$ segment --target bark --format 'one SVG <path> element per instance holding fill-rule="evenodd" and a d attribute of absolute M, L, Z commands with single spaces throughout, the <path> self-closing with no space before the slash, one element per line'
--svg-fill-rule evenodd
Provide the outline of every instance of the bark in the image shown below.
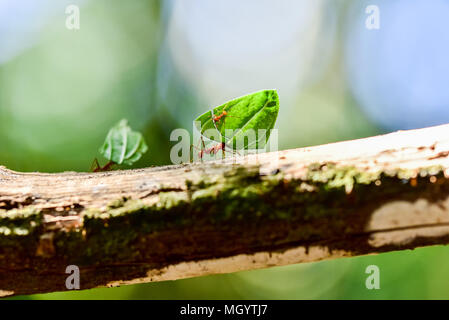
<path fill-rule="evenodd" d="M 131 170 L 96 173 L 18 173 L 0 166 L 0 295 L 25 294 L 66 290 L 66 266 L 75 265 L 80 269 L 81 289 L 197 276 L 397 250 L 447 243 L 449 239 L 449 125 L 399 132 L 381 136 L 314 147 L 288 150 L 219 161 Z"/>

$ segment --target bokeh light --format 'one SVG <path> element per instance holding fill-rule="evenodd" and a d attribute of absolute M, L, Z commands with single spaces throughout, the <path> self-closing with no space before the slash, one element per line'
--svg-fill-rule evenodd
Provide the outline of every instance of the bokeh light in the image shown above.
<path fill-rule="evenodd" d="M 444 0 L 414 1 L 402 0 L 392 1 L 384 0 L 382 1 L 362 1 L 352 2 L 348 17 L 345 50 L 345 60 L 349 86 L 357 101 L 372 120 L 388 130 L 420 128 L 449 122 L 449 91 L 447 87 L 449 80 L 449 19 L 449 2 Z M 364 27 L 367 15 L 363 9 L 368 5 L 376 4 L 380 11 L 380 30 L 370 30 Z"/>

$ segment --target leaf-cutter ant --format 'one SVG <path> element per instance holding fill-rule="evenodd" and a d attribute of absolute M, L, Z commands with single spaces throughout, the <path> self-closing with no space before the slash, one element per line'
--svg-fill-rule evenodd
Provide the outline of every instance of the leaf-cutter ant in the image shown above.
<path fill-rule="evenodd" d="M 91 166 L 90 171 L 95 172 L 101 172 L 108 171 L 112 170 L 112 168 L 116 163 L 112 161 L 107 162 L 105 166 L 101 167 L 97 159 L 98 158 L 95 158 Z"/>
<path fill-rule="evenodd" d="M 191 149 L 192 151 L 192 147 L 196 149 L 199 149 L 198 153 L 198 157 L 202 160 L 205 154 L 215 155 L 221 150 L 223 153 L 223 157 L 225 157 L 225 151 L 230 149 L 231 148 L 225 144 L 227 143 L 224 142 L 218 143 L 208 148 L 206 148 L 203 138 L 201 137 L 202 148 L 199 148 L 193 145 L 191 145 Z M 236 150 L 232 150 L 231 152 L 239 154 Z"/>
<path fill-rule="evenodd" d="M 238 118 L 240 117 L 232 116 L 228 115 L 228 111 L 227 113 L 226 109 L 228 106 L 228 104 L 226 104 L 226 106 L 222 109 L 222 113 L 218 115 L 215 115 L 212 110 L 212 119 L 214 123 L 215 124 L 221 120 L 223 117 L 223 124 L 225 119 L 224 117 L 233 117 Z"/>

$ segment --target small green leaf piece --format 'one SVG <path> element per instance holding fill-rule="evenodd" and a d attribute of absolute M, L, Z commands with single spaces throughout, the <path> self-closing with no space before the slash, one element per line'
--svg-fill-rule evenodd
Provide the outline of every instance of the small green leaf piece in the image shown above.
<path fill-rule="evenodd" d="M 122 119 L 120 122 L 110 129 L 104 143 L 99 151 L 106 159 L 117 164 L 122 164 L 131 165 L 140 159 L 143 154 L 147 152 L 148 148 L 141 133 L 134 131 L 130 128 L 126 119 Z"/>
<path fill-rule="evenodd" d="M 254 149 L 261 148 L 265 145 L 269 138 L 271 128 L 272 130 L 276 121 L 279 109 L 279 98 L 276 90 L 264 90 L 243 96 L 227 102 L 199 116 L 196 120 L 196 127 L 203 137 L 218 142 L 224 142 L 234 147 L 239 145 L 243 149 Z M 258 135 L 258 130 L 266 130 L 266 134 L 262 135 Z M 255 135 L 250 134 L 251 128 Z M 240 144 L 236 142 L 240 139 Z"/>

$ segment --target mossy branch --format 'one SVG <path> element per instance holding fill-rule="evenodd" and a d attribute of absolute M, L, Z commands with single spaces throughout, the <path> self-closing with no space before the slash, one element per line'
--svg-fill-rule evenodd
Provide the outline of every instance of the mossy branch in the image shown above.
<path fill-rule="evenodd" d="M 97 173 L 18 173 L 0 166 L 0 291 L 1 295 L 24 294 L 65 290 L 66 266 L 75 264 L 80 268 L 82 289 L 123 284 L 174 279 L 372 253 L 406 249 L 449 242 L 449 124 L 425 129 L 400 132 L 382 136 L 301 149 L 289 150 L 220 161 L 134 170 Z"/>

